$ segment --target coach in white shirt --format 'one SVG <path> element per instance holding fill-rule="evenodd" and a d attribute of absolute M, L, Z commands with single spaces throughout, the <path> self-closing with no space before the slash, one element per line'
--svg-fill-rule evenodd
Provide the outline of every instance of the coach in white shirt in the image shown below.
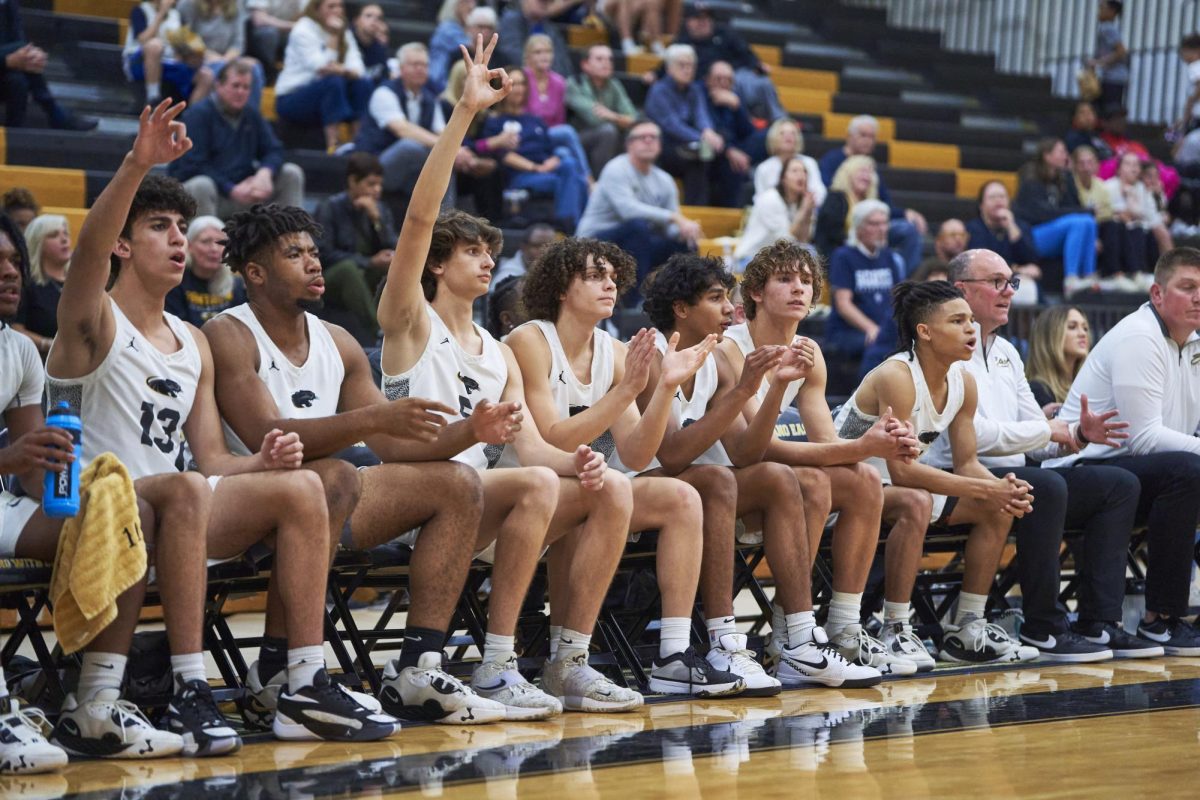
<path fill-rule="evenodd" d="M 1139 626 L 1138 635 L 1162 644 L 1167 654 L 1200 656 L 1200 632 L 1179 618 L 1187 612 L 1197 519 L 1200 514 L 1200 439 L 1194 435 L 1200 422 L 1200 254 L 1200 250 L 1184 247 L 1167 251 L 1156 264 L 1149 302 L 1123 319 L 1103 337 L 1083 365 L 1058 416 L 1069 422 L 1078 420 L 1083 395 L 1097 413 L 1116 408 L 1129 424 L 1129 438 L 1122 448 L 1090 443 L 1080 453 L 1045 462 L 1045 466 L 1065 466 L 1100 462 L 1127 470 L 1138 477 L 1142 488 L 1136 520 L 1148 523 L 1149 549 L 1145 621 Z"/>
<path fill-rule="evenodd" d="M 1025 621 L 1020 632 L 1023 641 L 1040 649 L 1043 659 L 1065 662 L 1086 662 L 1121 656 L 1162 656 L 1163 648 L 1125 633 L 1120 627 L 1124 594 L 1125 556 L 1139 496 L 1139 483 L 1130 472 L 1106 465 L 1054 470 L 1026 466 L 1026 453 L 1035 461 L 1076 452 L 1087 437 L 1120 444 L 1125 424 L 1113 421 L 1114 415 L 1085 414 L 1083 424 L 1047 419 L 1029 388 L 1018 349 L 995 332 L 1008 322 L 1009 309 L 1020 282 L 1004 258 L 989 250 L 975 249 L 960 254 L 949 262 L 950 280 L 963 292 L 975 318 L 979 342 L 967 367 L 979 386 L 975 425 L 980 461 L 997 475 L 1013 472 L 1033 485 L 1034 511 L 1013 525 L 1018 547 L 1017 562 Z M 1059 554 L 1064 530 L 1083 530 L 1084 540 L 1075 547 L 1080 583 L 1079 622 L 1073 632 L 1069 627 L 1065 609 L 1058 601 L 1060 582 Z M 953 466 L 948 438 L 943 435 L 922 459 L 942 468 Z"/>

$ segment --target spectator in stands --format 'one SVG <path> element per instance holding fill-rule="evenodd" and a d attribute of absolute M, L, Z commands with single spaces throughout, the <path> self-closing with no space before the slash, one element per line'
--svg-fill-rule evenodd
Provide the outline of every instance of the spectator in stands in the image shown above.
<path fill-rule="evenodd" d="M 664 52 L 662 41 L 664 31 L 673 32 L 678 30 L 683 6 L 682 0 L 608 0 L 603 5 L 603 12 L 610 19 L 615 21 L 621 41 L 621 47 L 625 56 L 636 55 L 644 52 L 643 42 L 655 54 L 661 56 Z M 634 22 L 638 21 L 638 30 L 635 37 Z"/>
<path fill-rule="evenodd" d="M 72 241 L 66 217 L 46 213 L 34 219 L 24 232 L 29 259 L 28 279 L 24 284 L 20 308 L 13 327 L 25 334 L 33 341 L 41 357 L 45 359 L 58 329 L 57 310 L 72 255 Z"/>
<path fill-rule="evenodd" d="M 684 216 L 680 210 L 678 189 L 669 174 L 654 165 L 662 150 L 661 131 L 655 123 L 644 120 L 635 124 L 626 135 L 626 153 L 611 160 L 601 173 L 576 232 L 579 237 L 591 237 L 615 243 L 633 256 L 637 264 L 637 286 L 656 267 L 674 253 L 694 249 L 703 235 L 700 224 Z M 639 294 L 631 287 L 630 295 Z"/>
<path fill-rule="evenodd" d="M 198 72 L 203 65 L 204 43 L 195 34 L 184 27 L 179 10 L 175 8 L 174 0 L 146 0 L 134 6 L 131 11 L 123 54 L 123 63 L 126 76 L 131 81 L 144 84 L 145 102 L 153 107 L 164 97 L 162 85 L 164 80 L 172 86 L 178 99 L 196 101 L 206 95 L 211 87 L 212 72 Z"/>
<path fill-rule="evenodd" d="M 978 338 L 965 370 L 975 379 L 978 396 L 974 424 L 980 463 L 998 478 L 1010 472 L 1033 487 L 1034 507 L 1013 526 L 1017 544 L 1017 573 L 1022 592 L 1025 621 L 1020 630 L 1021 641 L 1038 649 L 1043 659 L 1062 662 L 1089 662 L 1109 659 L 1113 656 L 1161 656 L 1161 648 L 1127 634 L 1121 628 L 1127 547 L 1138 500 L 1138 483 L 1132 475 L 1108 466 L 1081 466 L 1074 469 L 1043 469 L 1026 465 L 1026 458 L 1035 461 L 1074 453 L 1089 439 L 1118 446 L 1126 439 L 1125 424 L 1115 419 L 1116 412 L 1082 414 L 1082 422 L 1072 425 L 1047 418 L 1028 383 L 1019 349 L 995 332 L 1009 322 L 1009 310 L 1019 279 L 1003 259 L 990 251 L 971 250 L 951 261 L 951 282 L 962 291 L 973 315 Z M 1084 532 L 1076 564 L 1082 587 L 1075 630 L 1070 629 L 1065 610 L 1057 601 L 1060 588 L 1059 556 L 1065 529 Z M 922 460 L 943 470 L 954 466 L 950 436 L 942 435 Z"/>
<path fill-rule="evenodd" d="M 476 0 L 443 0 L 437 19 L 438 23 L 429 41 L 429 80 L 430 88 L 439 93 L 445 86 L 452 64 L 460 59 L 459 46 L 469 46 L 473 43 L 467 32 L 470 16 L 477 6 Z M 495 12 L 492 11 L 492 27 L 495 28 Z"/>
<path fill-rule="evenodd" d="M 568 76 L 574 73 L 570 60 L 568 45 L 557 25 L 548 18 L 551 0 L 521 0 L 509 4 L 500 18 L 498 32 L 500 37 L 496 56 L 499 63 L 522 64 L 524 44 L 529 35 L 540 33 L 550 37 L 553 47 L 552 69 L 561 75 Z"/>
<path fill-rule="evenodd" d="M 1113 278 L 1122 280 L 1112 289 L 1128 291 L 1147 290 L 1152 279 L 1147 270 L 1160 254 L 1173 248 L 1173 242 L 1163 214 L 1149 190 L 1141 179 L 1142 162 L 1134 152 L 1126 152 L 1120 159 L 1117 175 L 1104 182 L 1110 196 L 1114 219 L 1125 226 L 1128 246 L 1122 254 L 1124 258 Z"/>
<path fill-rule="evenodd" d="M 945 281 L 949 279 L 949 273 L 948 266 L 939 260 L 931 259 L 925 259 L 918 267 L 911 277 L 912 282 L 918 282 Z"/>
<path fill-rule="evenodd" d="M 889 242 L 904 258 L 907 272 L 916 268 L 921 258 L 924 236 L 927 231 L 927 223 L 923 215 L 914 209 L 905 209 L 892 203 L 890 193 L 882 177 L 876 174 L 876 189 L 878 198 L 890 206 Z M 823 181 L 830 186 L 838 169 L 847 158 L 854 155 L 873 156 L 878 136 L 879 124 L 875 118 L 867 115 L 860 115 L 850 121 L 844 146 L 830 150 L 823 155 L 819 162 Z"/>
<path fill-rule="evenodd" d="M 383 192 L 395 216 L 405 208 L 423 164 L 445 125 L 445 116 L 439 100 L 428 84 L 428 51 L 420 42 L 408 42 L 397 52 L 398 76 L 375 89 L 370 98 L 368 111 L 355 142 L 355 149 L 378 155 L 384 167 Z M 464 147 L 456 163 L 460 169 L 467 169 L 474 155 Z M 448 208 L 456 203 L 455 184 L 453 180 L 443 202 Z"/>
<path fill-rule="evenodd" d="M 249 63 L 239 59 L 225 64 L 218 75 L 215 92 L 183 115 L 192 144 L 191 150 L 167 169 L 196 200 L 198 215 L 224 217 L 257 203 L 272 201 L 287 205 L 303 205 L 305 175 L 299 166 L 284 162 L 283 148 L 261 113 L 248 104 L 252 82 L 252 69 Z"/>
<path fill-rule="evenodd" d="M 30 222 L 40 214 L 41 209 L 34 196 L 29 190 L 23 187 L 15 187 L 6 191 L 0 199 L 0 213 L 6 214 L 22 234 Z"/>
<path fill-rule="evenodd" d="M 1129 227 L 1114 218 L 1112 197 L 1106 182 L 1098 178 L 1099 163 L 1095 151 L 1090 145 L 1080 145 L 1072 154 L 1073 174 L 1076 192 L 1082 205 L 1093 213 L 1096 220 L 1100 245 L 1097 262 L 1101 288 L 1107 291 L 1139 291 L 1137 283 L 1125 274 L 1127 270 L 1135 274 L 1148 268 L 1147 255 L 1148 248 L 1146 231 L 1138 227 Z"/>
<path fill-rule="evenodd" d="M 669 174 L 682 179 L 684 202 L 690 205 L 707 205 L 711 196 L 708 181 L 709 163 L 724 150 L 726 142 L 714 129 L 703 87 L 695 82 L 697 61 L 694 49 L 688 44 L 673 44 L 665 53 L 666 75 L 658 79 L 649 89 L 645 103 L 646 116 L 658 125 L 663 135 L 661 165 Z"/>
<path fill-rule="evenodd" d="M 366 69 L 353 34 L 347 28 L 343 0 L 309 0 L 303 16 L 298 20 L 289 35 L 283 68 L 276 83 L 276 109 L 280 118 L 292 124 L 306 127 L 320 124 L 324 133 L 326 148 L 330 153 L 338 146 L 338 124 L 350 123 L 352 136 L 357 132 L 359 120 L 366 111 L 372 87 L 370 81 L 364 77 Z"/>
<path fill-rule="evenodd" d="M 814 229 L 814 244 L 824 258 L 829 258 L 836 249 L 845 243 L 851 227 L 851 213 L 857 204 L 866 200 L 879 200 L 878 187 L 879 179 L 872 157 L 855 155 L 848 158 L 839 166 L 830 184 L 826 200 L 820 207 Z"/>
<path fill-rule="evenodd" d="M 63 129 L 84 131 L 93 129 L 99 124 L 97 119 L 73 114 L 61 106 L 54 98 L 43 74 L 47 61 L 47 52 L 26 40 L 18 0 L 10 0 L 0 5 L 0 100 L 6 107 L 5 125 L 9 127 L 24 126 L 29 97 L 42 108 L 51 127 Z"/>
<path fill-rule="evenodd" d="M 1124 9 L 1121 0 L 1101 0 L 1098 11 L 1094 57 L 1087 62 L 1089 67 L 1095 70 L 1100 80 L 1101 92 L 1098 102 L 1102 116 L 1125 106 L 1125 95 L 1129 80 L 1129 54 L 1123 42 L 1118 19 Z"/>
<path fill-rule="evenodd" d="M 794 156 L 786 163 L 776 187 L 756 194 L 744 231 L 734 252 L 734 259 L 740 270 L 761 248 L 781 238 L 787 238 L 807 245 L 812 241 L 815 201 L 808 178 L 808 166 L 803 156 Z"/>
<path fill-rule="evenodd" d="M 896 326 L 892 316 L 891 289 L 901 282 L 904 268 L 899 255 L 887 247 L 888 210 L 886 204 L 876 200 L 865 200 L 855 206 L 851 213 L 852 235 L 848 244 L 835 250 L 829 262 L 829 282 L 832 293 L 832 307 L 826 330 L 826 350 L 840 357 L 855 360 L 860 360 L 859 380 L 895 350 L 897 338 Z"/>
<path fill-rule="evenodd" d="M 752 116 L 773 121 L 787 116 L 770 76 L 770 67 L 762 62 L 740 35 L 727 26 L 717 26 L 710 9 L 704 2 L 696 1 L 685 8 L 683 28 L 674 43 L 690 45 L 695 52 L 698 63 L 698 74 L 705 74 L 715 61 L 726 61 L 735 69 L 735 90 Z"/>
<path fill-rule="evenodd" d="M 1145 144 L 1131 137 L 1128 131 L 1128 112 L 1124 109 L 1117 109 L 1105 122 L 1101 137 L 1114 154 L 1114 158 L 1101 163 L 1100 177 L 1107 179 L 1115 175 L 1119 166 L 1119 159 L 1127 152 L 1136 153 L 1142 162 L 1153 161 L 1157 166 L 1165 191 L 1169 197 L 1174 195 L 1180 184 L 1180 176 L 1174 167 L 1154 158 Z"/>
<path fill-rule="evenodd" d="M 946 267 L 953 258 L 967 249 L 968 237 L 967 229 L 962 221 L 955 218 L 951 218 L 944 221 L 938 230 L 934 243 L 934 254 L 922 261 L 917 271 L 926 274 L 939 267 Z M 914 272 L 914 280 L 922 280 L 916 277 Z"/>
<path fill-rule="evenodd" d="M 326 302 L 333 308 L 343 309 L 351 314 L 356 325 L 356 339 L 374 344 L 378 336 L 379 328 L 376 312 L 375 290 L 390 265 L 398 232 L 390 210 L 381 200 L 385 169 L 379 159 L 371 153 L 358 151 L 350 154 L 346 164 L 346 190 L 321 202 L 314 217 L 322 229 L 318 243 L 326 286 Z"/>
<path fill-rule="evenodd" d="M 1043 462 L 1043 467 L 1057 468 L 1097 462 L 1126 469 L 1139 479 L 1141 491 L 1135 524 L 1148 524 L 1149 561 L 1145 599 L 1146 613 L 1136 635 L 1162 647 L 1168 655 L 1200 656 L 1200 631 L 1182 619 L 1188 610 L 1197 518 L 1200 513 L 1200 440 L 1194 435 L 1200 424 L 1200 372 L 1193 363 L 1200 355 L 1200 250 L 1184 247 L 1164 253 L 1156 265 L 1149 301 L 1123 319 L 1102 338 L 1084 362 L 1058 415 L 1066 424 L 1076 423 L 1089 408 L 1098 415 L 1116 409 L 1128 424 L 1129 440 L 1120 448 L 1090 441 L 1076 454 Z"/>
<path fill-rule="evenodd" d="M 1176 130 L 1186 134 L 1200 127 L 1200 33 L 1192 33 L 1182 37 L 1179 48 L 1180 57 L 1185 66 L 1189 83 L 1189 93 L 1184 105 L 1183 112 L 1175 124 Z"/>
<path fill-rule="evenodd" d="M 554 147 L 564 147 L 570 150 L 579 164 L 583 166 L 590 183 L 591 177 L 590 164 L 575 129 L 566 123 L 566 78 L 550 68 L 553 61 L 553 41 L 544 34 L 532 34 L 527 40 L 524 48 L 523 69 L 529 89 L 525 111 L 539 118 L 545 123 Z"/>
<path fill-rule="evenodd" d="M 1064 143 L 1072 154 L 1081 146 L 1090 146 L 1094 151 L 1098 160 L 1102 162 L 1113 157 L 1112 150 L 1101 136 L 1097 130 L 1098 117 L 1094 108 L 1090 102 L 1082 101 L 1076 105 L 1070 127 L 1064 139 Z"/>
<path fill-rule="evenodd" d="M 481 138 L 493 137 L 506 132 L 506 125 L 513 125 L 512 130 L 518 132 L 518 145 L 503 150 L 500 161 L 507 173 L 506 184 L 508 189 L 526 190 L 536 194 L 553 196 L 555 205 L 554 214 L 555 222 L 569 232 L 573 232 L 579 222 L 588 198 L 588 185 L 585 165 L 579 164 L 570 149 L 561 146 L 555 147 L 542 120 L 524 111 L 528 89 L 527 80 L 520 67 L 507 68 L 512 84 L 511 91 L 496 107 L 495 112 L 484 125 Z"/>
<path fill-rule="evenodd" d="M 496 153 L 517 144 L 519 136 L 515 131 L 505 132 L 485 139 L 478 137 L 487 118 L 487 112 L 479 112 L 473 120 L 463 144 L 473 151 L 468 170 L 458 173 L 456 191 L 458 198 L 469 194 L 473 199 L 477 214 L 485 219 L 498 220 L 503 217 L 502 197 L 505 176 L 499 165 Z M 479 7 L 469 15 L 468 35 L 475 41 L 481 36 L 486 43 L 495 33 L 495 13 L 488 7 Z M 461 97 L 467 75 L 464 62 L 460 60 L 452 67 L 446 88 L 439 96 L 439 100 L 453 107 Z"/>
<path fill-rule="evenodd" d="M 166 295 L 165 310 L 198 327 L 224 310 L 247 301 L 243 278 L 234 274 L 223 259 L 225 250 L 224 222 L 213 216 L 197 216 L 189 222 L 187 231 L 188 253 L 185 271 L 181 283 Z"/>
<path fill-rule="evenodd" d="M 969 249 L 986 249 L 998 254 L 1025 280 L 1036 281 L 1041 279 L 1041 269 L 1036 263 L 1037 255 L 1029 225 L 1015 217 L 1011 210 L 1008 190 L 1003 182 L 994 180 L 983 183 L 978 196 L 979 216 L 967 222 L 968 244 Z"/>
<path fill-rule="evenodd" d="M 366 69 L 366 76 L 376 87 L 388 77 L 388 63 L 391 53 L 389 46 L 390 39 L 388 26 L 381 6 L 373 2 L 361 7 L 352 22 L 352 30 Z"/>
<path fill-rule="evenodd" d="M 827 194 L 827 188 L 822 178 L 819 166 L 816 160 L 804 154 L 804 139 L 799 123 L 789 117 L 774 121 L 767 130 L 766 149 L 769 157 L 762 161 L 756 168 L 754 174 L 754 188 L 755 194 L 774 188 L 778 185 L 784 164 L 794 157 L 799 157 L 804 161 L 808 182 L 808 190 L 813 198 L 814 207 L 819 208 L 823 203 Z"/>
<path fill-rule="evenodd" d="M 496 33 L 497 21 L 496 13 L 488 6 L 479 6 L 468 15 L 466 31 L 468 40 L 473 43 L 481 36 L 485 42 L 490 41 L 492 36 Z M 442 99 L 452 106 L 458 102 L 466 76 L 465 61 L 451 59 L 448 76 L 445 80 L 445 88 L 441 94 Z M 480 112 L 477 116 L 470 135 L 474 136 L 486 116 L 486 112 Z"/>
<path fill-rule="evenodd" d="M 247 28 L 248 40 L 247 53 L 257 59 L 263 66 L 270 82 L 274 82 L 277 71 L 277 63 L 283 56 L 289 34 L 304 12 L 307 0 L 246 0 L 246 7 L 250 17 Z"/>
<path fill-rule="evenodd" d="M 510 274 L 492 286 L 488 306 L 488 319 L 487 330 L 494 338 L 501 340 L 513 330 L 528 320 L 521 297 L 524 281 L 524 275 Z"/>
<path fill-rule="evenodd" d="M 178 9 L 183 23 L 200 37 L 205 47 L 204 65 L 200 71 L 206 72 L 206 89 L 203 96 L 199 95 L 191 99 L 195 101 L 207 96 L 213 77 L 220 71 L 224 64 L 236 59 L 244 59 L 252 64 L 254 70 L 250 106 L 260 110 L 265 77 L 262 65 L 251 57 L 242 55 L 245 51 L 245 34 L 248 19 L 243 0 L 179 0 Z"/>
<path fill-rule="evenodd" d="M 588 153 L 592 174 L 598 176 L 608 162 L 617 154 L 623 134 L 634 124 L 637 112 L 621 82 L 613 77 L 613 53 L 607 45 L 591 45 L 580 63 L 580 74 L 567 79 L 565 102 L 571 113 L 571 122 L 579 132 L 579 138 L 584 149 Z"/>
<path fill-rule="evenodd" d="M 544 223 L 536 223 L 527 230 L 517 253 L 508 258 L 501 259 L 493 272 L 490 286 L 493 292 L 497 289 L 498 285 L 507 278 L 514 276 L 522 276 L 527 272 L 529 267 L 557 237 L 554 228 Z"/>
<path fill-rule="evenodd" d="M 1097 228 L 1095 218 L 1080 203 L 1073 180 L 1068 175 L 1069 156 L 1063 141 L 1047 137 L 1038 143 L 1033 160 L 1022 167 L 1018 174 L 1019 186 L 1013 210 L 1017 218 L 1030 225 L 1031 237 L 1038 255 L 1043 258 L 1062 257 L 1064 270 L 1063 290 L 1068 295 L 1095 284 Z"/>
<path fill-rule="evenodd" d="M 1059 305 L 1045 308 L 1035 320 L 1029 336 L 1029 359 L 1026 365 L 1026 375 L 1035 400 L 1049 420 L 1054 418 L 1065 401 L 1075 378 L 1078 374 L 1091 348 L 1090 326 L 1085 314 L 1075 306 Z"/>
<path fill-rule="evenodd" d="M 724 149 L 709 165 L 710 204 L 725 207 L 743 207 L 745 188 L 750 183 L 752 163 L 765 159 L 765 134 L 756 128 L 739 97 L 733 90 L 734 76 L 732 66 L 723 61 L 715 61 L 710 67 L 705 80 L 706 98 L 713 128 L 725 143 Z"/>

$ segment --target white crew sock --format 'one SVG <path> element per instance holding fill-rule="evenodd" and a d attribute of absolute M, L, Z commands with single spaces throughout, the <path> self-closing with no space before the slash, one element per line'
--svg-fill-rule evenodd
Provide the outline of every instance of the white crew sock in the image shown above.
<path fill-rule="evenodd" d="M 119 692 L 127 664 L 127 655 L 90 651 L 83 654 L 81 670 L 76 695 L 77 699 L 82 702 L 92 698 L 99 689 L 113 689 Z"/>
<path fill-rule="evenodd" d="M 147 103 L 153 105 L 162 100 L 160 82 L 154 82 L 146 81 L 145 86 L 147 99 Z"/>
<path fill-rule="evenodd" d="M 785 619 L 788 647 L 793 648 L 799 645 L 813 642 L 813 632 L 816 626 L 815 615 L 812 610 L 786 614 Z"/>
<path fill-rule="evenodd" d="M 582 652 L 586 658 L 589 651 L 591 635 L 565 628 L 561 628 L 557 649 L 557 660 L 565 660 Z"/>
<path fill-rule="evenodd" d="M 690 639 L 690 617 L 663 617 L 660 621 L 660 640 L 659 657 L 664 658 L 673 654 L 683 652 L 688 648 Z"/>
<path fill-rule="evenodd" d="M 170 660 L 173 673 L 177 683 L 186 683 L 194 680 L 207 681 L 203 654 L 199 652 L 180 655 L 172 655 Z"/>
<path fill-rule="evenodd" d="M 885 623 L 900 622 L 908 624 L 911 618 L 911 603 L 907 602 L 899 603 L 890 602 L 885 600 L 884 605 L 884 617 Z"/>
<path fill-rule="evenodd" d="M 862 593 L 852 593 L 833 591 L 825 627 L 827 633 L 831 639 L 836 638 L 847 626 L 860 624 Z"/>
<path fill-rule="evenodd" d="M 731 615 L 708 619 L 705 621 L 710 647 L 719 647 L 721 637 L 728 634 L 734 634 L 737 632 L 735 622 L 735 617 Z"/>
<path fill-rule="evenodd" d="M 554 660 L 556 656 L 563 627 L 559 625 L 550 625 L 549 632 L 550 659 Z"/>
<path fill-rule="evenodd" d="M 323 645 L 314 645 L 305 647 L 290 648 L 287 655 L 288 663 L 288 688 L 290 692 L 312 685 L 314 681 L 316 673 L 325 667 L 324 650 Z"/>
<path fill-rule="evenodd" d="M 482 661 L 501 661 L 511 654 L 515 654 L 515 637 L 490 633 L 486 633 L 484 650 L 482 656 Z"/>
<path fill-rule="evenodd" d="M 984 619 L 986 609 L 987 595 L 964 592 L 960 592 L 955 619 L 955 625 L 962 625 L 968 615 Z"/>

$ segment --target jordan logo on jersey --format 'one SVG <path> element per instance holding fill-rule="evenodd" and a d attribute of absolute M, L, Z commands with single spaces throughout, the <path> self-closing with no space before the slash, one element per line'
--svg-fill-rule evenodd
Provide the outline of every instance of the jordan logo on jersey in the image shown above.
<path fill-rule="evenodd" d="M 269 368 L 269 371 L 280 371 L 276 364 L 275 360 L 272 358 Z"/>
<path fill-rule="evenodd" d="M 309 390 L 298 390 L 292 394 L 291 398 L 293 405 L 297 408 L 311 408 L 312 404 L 318 397 L 315 393 Z"/>
<path fill-rule="evenodd" d="M 169 378 L 149 377 L 146 381 L 147 386 L 157 393 L 173 398 L 177 397 L 182 388 L 179 384 Z"/>
<path fill-rule="evenodd" d="M 558 378 L 559 382 L 565 385 L 566 385 L 566 382 L 564 378 L 564 372 L 560 371 Z"/>
<path fill-rule="evenodd" d="M 135 338 L 131 337 L 130 342 L 126 345 L 126 349 L 131 349 L 136 352 L 140 352 L 137 346 L 136 347 L 136 342 Z"/>

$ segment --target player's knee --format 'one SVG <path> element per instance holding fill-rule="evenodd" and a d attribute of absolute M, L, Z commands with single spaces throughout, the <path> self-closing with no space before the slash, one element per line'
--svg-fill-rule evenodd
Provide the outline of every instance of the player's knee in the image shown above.
<path fill-rule="evenodd" d="M 189 471 L 172 475 L 162 495 L 162 506 L 154 510 L 160 517 L 168 507 L 194 513 L 203 513 L 210 503 L 212 491 L 206 478 L 198 472 Z"/>
<path fill-rule="evenodd" d="M 473 467 L 457 462 L 450 462 L 445 476 L 447 492 L 442 496 L 452 505 L 465 511 L 472 510 L 476 516 L 481 516 L 484 502 L 484 493 L 482 483 L 478 473 Z"/>
<path fill-rule="evenodd" d="M 317 473 L 331 514 L 337 512 L 345 513 L 356 506 L 361 496 L 362 488 L 359 472 L 353 464 L 340 460 L 332 460 Z"/>
<path fill-rule="evenodd" d="M 802 490 L 794 472 L 786 465 L 773 462 L 763 462 L 753 467 L 752 480 L 771 495 L 777 497 L 798 497 L 802 494 Z"/>
<path fill-rule="evenodd" d="M 801 489 L 806 507 L 824 509 L 827 514 L 832 505 L 832 494 L 831 485 L 827 475 L 823 470 L 815 469 L 803 469 L 795 473 Z"/>
<path fill-rule="evenodd" d="M 687 520 L 689 524 L 694 524 L 698 531 L 702 518 L 702 505 L 700 495 L 694 487 L 682 481 L 675 480 L 670 490 L 670 504 L 673 517 L 682 520 Z"/>
<path fill-rule="evenodd" d="M 927 525 L 931 518 L 933 506 L 933 498 L 929 492 L 919 489 L 905 489 L 897 493 L 897 520 L 916 525 Z"/>
<path fill-rule="evenodd" d="M 721 466 L 709 465 L 693 466 L 693 476 L 692 485 L 697 491 L 706 506 L 716 503 L 725 506 L 736 506 L 737 498 L 737 485 L 735 476 L 731 470 Z"/>
<path fill-rule="evenodd" d="M 558 500 L 560 481 L 558 475 L 550 469 L 545 467 L 528 467 L 522 469 L 522 482 L 521 489 L 522 495 L 518 500 L 525 503 L 533 504 L 552 514 Z"/>
<path fill-rule="evenodd" d="M 628 476 L 616 470 L 609 469 L 604 472 L 604 486 L 596 492 L 596 496 L 604 507 L 627 517 L 632 514 L 633 506 L 633 491 L 632 482 Z"/>

